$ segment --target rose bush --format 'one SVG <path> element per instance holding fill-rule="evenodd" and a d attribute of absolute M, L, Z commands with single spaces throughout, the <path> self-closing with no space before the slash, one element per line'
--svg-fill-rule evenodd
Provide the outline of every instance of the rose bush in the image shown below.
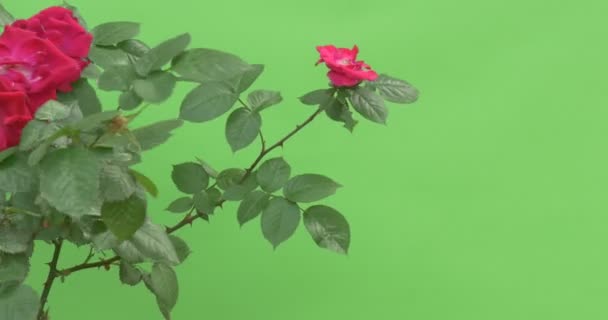
<path fill-rule="evenodd" d="M 183 263 L 191 253 L 187 242 L 177 236 L 177 232 L 199 220 L 209 220 L 229 202 L 237 202 L 236 220 L 241 226 L 259 218 L 262 236 L 275 248 L 294 236 L 298 227 L 304 227 L 317 247 L 344 254 L 349 252 L 351 233 L 349 223 L 337 209 L 318 203 L 340 190 L 341 184 L 326 176 L 312 173 L 292 174 L 291 164 L 281 156 L 270 157 L 294 136 L 323 114 L 352 131 L 358 122 L 358 115 L 373 122 L 385 123 L 388 115 L 386 101 L 405 104 L 416 101 L 419 92 L 406 82 L 374 71 L 366 63 L 357 60 L 358 48 L 346 49 L 331 45 L 318 47 L 320 62 L 328 65 L 330 84 L 301 96 L 300 101 L 312 109 L 310 116 L 270 144 L 262 132 L 264 110 L 281 104 L 284 98 L 279 91 L 252 88 L 265 69 L 263 65 L 251 64 L 232 54 L 208 48 L 190 48 L 191 38 L 187 32 L 150 47 L 138 38 L 139 24 L 132 22 L 108 22 L 87 30 L 81 17 L 76 17 L 71 7 L 50 7 L 28 19 L 16 21 L 0 4 L 0 23 L 6 26 L 0 38 L 0 320 L 49 320 L 47 304 L 56 279 L 69 280 L 73 273 L 94 269 L 116 270 L 119 281 L 130 286 L 142 284 L 152 293 L 163 316 L 168 320 L 178 300 L 179 288 L 175 267 Z M 155 212 L 149 212 L 148 197 L 159 197 L 160 192 L 153 180 L 133 167 L 145 160 L 144 153 L 165 143 L 184 122 L 203 123 L 219 118 L 226 114 L 224 137 L 235 153 L 259 141 L 260 152 L 248 167 L 216 169 L 199 157 L 173 165 L 171 179 L 180 195 L 168 203 L 167 210 L 177 219 L 171 227 L 154 224 Z M 132 121 L 153 104 L 160 104 L 172 96 L 177 85 L 184 82 L 195 84 L 183 99 L 175 117 L 134 128 Z M 37 292 L 25 283 L 35 243 L 52 244 L 53 252 L 43 289 Z M 72 266 L 63 266 L 62 251 L 68 243 L 87 250 L 84 261 Z M 98 89 L 115 93 L 117 99 L 105 108 L 97 94 Z"/>

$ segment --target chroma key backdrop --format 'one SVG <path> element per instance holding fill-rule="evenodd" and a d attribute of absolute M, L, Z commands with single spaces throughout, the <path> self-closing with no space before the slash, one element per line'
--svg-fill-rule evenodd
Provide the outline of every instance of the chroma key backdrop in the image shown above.
<path fill-rule="evenodd" d="M 173 1 L 71 0 L 89 31 L 81 32 L 79 20 L 41 19 L 19 24 L 3 13 L 0 20 L 19 29 L 0 36 L 2 105 L 1 150 L 14 150 L 0 154 L 0 183 L 5 189 L 0 239 L 0 320 L 203 319 L 274 319 L 559 320 L 608 318 L 608 148 L 608 97 L 606 90 L 608 45 L 605 1 L 441 1 L 437 0 Z M 1 5 L 16 19 L 29 19 L 45 8 L 66 5 L 60 1 L 4 0 Z M 37 237 L 53 240 L 32 244 L 11 226 L 34 230 L 22 221 L 36 221 Z M 92 97 L 80 77 L 88 78 L 107 113 L 91 118 L 99 106 L 82 97 Z M 89 182 L 93 166 L 103 167 L 100 184 Z M 19 191 L 27 185 L 41 188 L 36 197 Z M 94 236 L 95 250 L 74 244 Z M 218 77 L 233 84 L 228 88 L 216 84 Z M 74 107 L 86 104 L 82 120 Z M 176 118 L 158 126 L 145 130 L 146 125 Z M 235 54 L 240 60 L 209 49 Z"/>

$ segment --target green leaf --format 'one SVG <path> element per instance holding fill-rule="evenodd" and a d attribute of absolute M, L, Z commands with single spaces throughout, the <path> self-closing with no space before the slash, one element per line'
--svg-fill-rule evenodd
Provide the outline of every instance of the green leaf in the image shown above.
<path fill-rule="evenodd" d="M 119 97 L 119 106 L 121 109 L 128 110 L 132 110 L 138 107 L 143 101 L 143 99 L 139 96 L 137 94 L 133 89 L 121 93 Z"/>
<path fill-rule="evenodd" d="M 16 147 L 11 147 L 0 152 L 0 163 L 12 156 L 18 151 L 18 148 Z M 1 173 L 0 175 L 1 177 Z"/>
<path fill-rule="evenodd" d="M 30 265 L 28 256 L 25 254 L 12 254 L 0 253 L 0 296 L 9 293 L 19 286 L 26 278 L 29 272 Z"/>
<path fill-rule="evenodd" d="M 28 151 L 33 150 L 39 146 L 43 146 L 45 152 L 53 143 L 58 141 L 62 137 L 66 135 L 67 131 L 62 129 L 61 125 L 57 123 L 38 120 L 34 119 L 27 124 L 22 133 L 19 149 L 23 151 Z M 28 161 L 31 167 L 39 161 Z M 35 154 L 32 153 L 29 158 L 31 159 Z"/>
<path fill-rule="evenodd" d="M 347 104 L 336 98 L 332 98 L 322 105 L 321 104 L 321 108 L 325 110 L 325 112 L 330 119 L 340 122 L 344 123 L 345 128 L 352 132 L 357 124 L 359 122 L 353 118 L 352 113 L 349 109 Z"/>
<path fill-rule="evenodd" d="M 227 120 L 225 132 L 226 138 L 231 147 L 232 151 L 235 152 L 248 146 L 255 140 L 259 133 L 262 124 L 262 120 L 259 113 L 252 112 L 244 108 L 239 108 L 231 113 Z"/>
<path fill-rule="evenodd" d="M 283 188 L 283 193 L 286 198 L 294 202 L 312 202 L 320 200 L 334 194 L 341 185 L 337 183 L 329 178 L 322 175 L 314 174 L 302 174 L 304 175 L 299 175 L 292 178 L 287 182 Z"/>
<path fill-rule="evenodd" d="M 13 16 L 8 12 L 2 4 L 0 4 L 0 27 L 4 27 L 5 25 L 9 25 L 13 23 L 15 20 Z"/>
<path fill-rule="evenodd" d="M 177 199 L 170 203 L 166 210 L 175 213 L 183 213 L 189 211 L 193 206 L 193 201 L 192 197 L 182 197 Z"/>
<path fill-rule="evenodd" d="M 136 78 L 135 72 L 132 66 L 128 65 L 116 65 L 106 68 L 105 70 L 101 75 L 98 80 L 98 85 L 99 89 L 107 91 L 125 91 L 129 89 Z"/>
<path fill-rule="evenodd" d="M 350 95 L 349 99 L 352 105 L 357 112 L 370 121 L 378 123 L 385 124 L 388 115 L 388 111 L 384 104 L 383 99 L 374 92 L 364 87 L 358 87 L 350 91 Z"/>
<path fill-rule="evenodd" d="M 7 253 L 15 254 L 28 251 L 31 247 L 34 232 L 36 232 L 39 228 L 39 220 L 33 217 L 19 214 L 21 215 L 13 215 L 9 217 L 0 214 L 0 218 L 4 219 L 4 223 L 0 225 L 0 251 Z"/>
<path fill-rule="evenodd" d="M 225 190 L 231 186 L 239 183 L 245 173 L 245 170 L 237 168 L 230 168 L 224 170 L 219 173 L 216 179 L 217 184 L 220 189 Z"/>
<path fill-rule="evenodd" d="M 82 78 L 72 84 L 73 90 L 67 93 L 62 93 L 58 95 L 58 100 L 65 104 L 69 104 L 76 103 L 84 116 L 87 116 L 92 114 L 102 112 L 102 107 L 101 102 L 98 97 L 96 92 L 87 79 Z"/>
<path fill-rule="evenodd" d="M 135 193 L 137 186 L 133 177 L 129 174 L 128 169 L 120 166 L 108 164 L 102 166 L 100 178 L 100 187 L 101 195 L 104 200 L 109 202 L 125 200 Z"/>
<path fill-rule="evenodd" d="M 320 105 L 324 104 L 331 98 L 332 98 L 335 92 L 335 89 L 320 89 L 308 93 L 298 99 L 304 104 L 307 105 Z"/>
<path fill-rule="evenodd" d="M 45 157 L 49 150 L 51 143 L 47 142 L 41 144 L 35 149 L 30 153 L 30 155 L 27 160 L 27 164 L 31 167 L 35 166 Z"/>
<path fill-rule="evenodd" d="M 112 202 L 106 202 L 102 205 L 101 212 L 101 216 L 103 221 L 111 232 L 120 240 L 125 240 L 131 238 L 136 231 L 144 224 L 146 215 L 146 202 L 138 196 L 134 195 L 125 200 Z"/>
<path fill-rule="evenodd" d="M 280 197 L 272 198 L 262 213 L 261 221 L 262 231 L 264 236 L 273 246 L 275 248 L 293 235 L 299 224 L 300 220 L 300 210 L 296 204 Z"/>
<path fill-rule="evenodd" d="M 246 71 L 242 72 L 239 76 L 235 77 L 238 78 L 238 83 L 236 86 L 237 91 L 239 94 L 245 91 L 250 88 L 253 83 L 254 83 L 264 70 L 264 65 L 255 64 L 253 65 L 249 65 Z"/>
<path fill-rule="evenodd" d="M 0 163 L 0 190 L 8 192 L 25 192 L 31 190 L 33 187 L 36 179 L 34 175 L 35 172 L 27 165 L 27 161 L 24 154 L 18 154 L 8 158 Z"/>
<path fill-rule="evenodd" d="M 50 124 L 45 121 L 42 121 L 34 119 L 27 123 L 27 124 L 23 130 L 20 141 L 19 148 L 22 151 L 28 151 L 33 149 L 54 133 L 49 131 L 49 128 L 51 125 L 55 128 L 59 127 L 55 124 Z"/>
<path fill-rule="evenodd" d="M 0 296 L 0 314 L 3 320 L 37 320 L 37 313 L 39 306 L 39 299 L 37 293 L 30 287 L 25 285 L 21 285 L 14 291 L 7 296 Z"/>
<path fill-rule="evenodd" d="M 92 237 L 91 235 L 92 244 L 93 248 L 99 251 L 103 251 L 108 250 L 120 245 L 121 243 L 116 237 L 116 236 L 109 231 L 105 225 L 101 220 L 96 220 L 93 224 L 91 230 Z M 128 242 L 124 241 L 123 244 Z"/>
<path fill-rule="evenodd" d="M 195 194 L 206 188 L 209 182 L 209 176 L 200 164 L 192 162 L 188 162 L 173 166 L 172 179 L 178 189 L 187 194 Z"/>
<path fill-rule="evenodd" d="M 100 166 L 96 157 L 89 150 L 78 148 L 69 148 L 55 151 L 46 156 L 40 164 L 41 169 L 40 178 L 40 193 L 41 197 L 58 210 L 73 217 L 79 217 L 85 214 L 98 204 L 99 178 Z"/>
<path fill-rule="evenodd" d="M 207 215 L 213 214 L 216 204 L 215 202 L 205 190 L 202 191 L 194 195 L 194 205 L 197 211 L 202 213 L 209 214 Z"/>
<path fill-rule="evenodd" d="M 159 70 L 168 63 L 175 57 L 184 51 L 192 40 L 189 34 L 186 33 L 163 42 L 157 46 L 149 50 L 138 59 L 135 64 L 135 71 L 141 76 L 147 76 L 152 71 Z"/>
<path fill-rule="evenodd" d="M 104 69 L 110 68 L 118 65 L 125 66 L 129 66 L 130 62 L 128 54 L 121 50 L 117 48 L 113 48 L 101 47 L 93 46 L 90 51 L 89 58 L 97 65 Z"/>
<path fill-rule="evenodd" d="M 147 257 L 129 240 L 120 242 L 111 232 L 107 232 L 113 236 L 109 238 L 108 245 L 114 244 L 111 248 L 122 260 L 131 264 L 136 264 L 148 262 L 152 260 Z M 110 242 L 115 240 L 118 244 Z"/>
<path fill-rule="evenodd" d="M 188 257 L 191 253 L 191 251 L 189 247 L 186 242 L 182 239 L 174 235 L 169 235 L 169 238 L 176 250 L 180 263 L 183 263 Z"/>
<path fill-rule="evenodd" d="M 141 149 L 143 151 L 149 150 L 162 144 L 168 140 L 172 136 L 171 131 L 182 126 L 183 121 L 178 119 L 174 119 L 170 120 L 166 120 L 132 130 L 131 132 L 135 138 L 138 142 Z"/>
<path fill-rule="evenodd" d="M 65 102 L 63 101 L 59 101 L 62 103 L 70 110 L 70 115 L 66 118 L 56 123 L 62 126 L 70 125 L 83 119 L 84 117 L 83 113 L 81 109 L 76 101 L 69 101 Z M 59 94 L 58 99 L 62 99 L 64 96 Z M 90 114 L 85 115 L 90 117 Z M 95 90 L 92 87 L 91 90 Z M 93 112 L 96 113 L 98 112 Z"/>
<path fill-rule="evenodd" d="M 84 79 L 98 79 L 100 76 L 102 72 L 100 68 L 96 65 L 93 63 L 91 63 L 82 70 L 81 77 Z"/>
<path fill-rule="evenodd" d="M 189 50 L 175 58 L 172 64 L 172 70 L 176 72 L 184 78 L 188 80 L 202 83 L 206 82 L 223 81 L 248 73 L 247 77 L 241 80 L 239 88 L 248 87 L 257 78 L 256 73 L 261 72 L 258 67 L 253 68 L 248 64 L 235 55 L 211 49 L 198 48 Z"/>
<path fill-rule="evenodd" d="M 135 39 L 129 39 L 121 42 L 117 44 L 117 47 L 121 49 L 123 51 L 136 57 L 141 57 L 147 53 L 150 49 L 145 43 L 139 40 Z"/>
<path fill-rule="evenodd" d="M 141 282 L 143 276 L 140 270 L 131 264 L 124 261 L 120 261 L 119 273 L 120 281 L 124 284 L 126 284 L 130 286 L 134 286 Z"/>
<path fill-rule="evenodd" d="M 328 249 L 335 252 L 347 255 L 350 243 L 350 228 L 348 223 L 344 216 L 336 210 L 330 207 L 321 205 L 317 205 L 309 208 L 304 212 L 304 223 L 307 230 L 319 247 Z"/>
<path fill-rule="evenodd" d="M 220 190 L 219 189 L 214 187 L 214 188 L 207 189 L 206 192 L 208 196 L 210 201 L 216 206 L 220 205 L 223 199 L 222 200 L 222 195 Z"/>
<path fill-rule="evenodd" d="M 180 118 L 193 122 L 203 122 L 212 120 L 222 115 L 232 108 L 238 99 L 238 95 L 225 83 L 209 83 L 197 87 L 187 94 L 181 105 L 180 112 Z"/>
<path fill-rule="evenodd" d="M 35 240 L 49 241 L 53 241 L 67 236 L 69 229 L 69 225 L 66 221 L 66 216 L 63 214 L 56 211 L 52 212 L 43 220 L 46 225 L 44 229 L 39 227 L 35 234 Z M 94 243 L 101 239 L 96 239 L 93 236 Z M 109 240 L 108 238 L 103 240 Z"/>
<path fill-rule="evenodd" d="M 259 112 L 269 107 L 280 103 L 283 99 L 280 92 L 276 91 L 266 90 L 255 90 L 248 95 L 248 99 L 249 105 L 254 112 Z"/>
<path fill-rule="evenodd" d="M 8 201 L 10 204 L 10 206 L 24 210 L 30 211 L 31 212 L 35 212 L 48 209 L 49 208 L 43 208 L 44 204 L 38 199 L 38 190 L 34 189 L 27 192 L 22 192 L 12 193 Z"/>
<path fill-rule="evenodd" d="M 84 131 L 88 131 L 99 127 L 103 125 L 117 117 L 121 115 L 120 111 L 106 111 L 98 113 L 92 114 L 84 118 L 73 125 L 73 129 Z"/>
<path fill-rule="evenodd" d="M 197 158 L 197 160 L 203 167 L 209 176 L 215 178 L 213 179 L 217 178 L 218 174 L 217 170 L 216 170 L 209 164 L 203 160 L 199 158 Z"/>
<path fill-rule="evenodd" d="M 242 169 L 234 168 L 230 168 L 221 172 L 216 179 L 218 187 L 225 191 L 222 196 L 224 200 L 234 201 L 241 200 L 250 192 L 254 190 L 258 185 L 255 177 L 255 173 L 248 175 L 247 179 L 242 181 L 246 171 Z"/>
<path fill-rule="evenodd" d="M 180 263 L 176 251 L 169 238 L 164 228 L 148 221 L 146 221 L 142 227 L 134 234 L 132 238 L 124 243 L 129 243 L 140 252 L 140 254 L 148 260 L 154 262 L 161 262 L 176 265 Z"/>
<path fill-rule="evenodd" d="M 413 103 L 418 100 L 419 91 L 407 82 L 387 75 L 382 73 L 376 80 L 372 82 L 374 87 L 378 90 L 378 94 L 388 101 L 396 103 L 406 104 Z"/>
<path fill-rule="evenodd" d="M 158 263 L 153 265 L 152 271 L 150 275 L 149 288 L 156 297 L 157 303 L 162 313 L 167 320 L 171 319 L 170 313 L 176 304 L 178 299 L 178 293 L 179 291 L 177 277 L 174 270 L 170 266 L 160 263 Z"/>
<path fill-rule="evenodd" d="M 238 222 L 241 226 L 255 218 L 265 209 L 269 202 L 270 197 L 267 193 L 260 191 L 253 191 L 246 196 L 243 200 L 239 206 L 237 213 Z"/>
<path fill-rule="evenodd" d="M 94 38 L 94 44 L 96 45 L 107 46 L 114 45 L 122 41 L 136 37 L 140 31 L 140 26 L 138 23 L 121 21 L 119 22 L 110 22 L 101 24 L 93 28 L 91 32 Z"/>
<path fill-rule="evenodd" d="M 157 187 L 153 181 L 149 178 L 141 173 L 130 168 L 129 172 L 133 175 L 136 180 L 150 195 L 154 197 L 158 197 L 159 192 Z"/>
<path fill-rule="evenodd" d="M 267 160 L 259 168 L 257 174 L 257 180 L 261 188 L 267 192 L 271 193 L 276 191 L 283 187 L 288 180 L 291 174 L 291 167 L 284 159 L 279 157 Z"/>
<path fill-rule="evenodd" d="M 248 176 L 245 180 L 241 182 L 243 176 L 240 176 L 237 181 L 233 184 L 227 187 L 222 195 L 223 199 L 230 201 L 239 201 L 243 199 L 248 194 L 252 191 L 256 189 L 258 185 L 255 177 L 255 173 Z"/>
<path fill-rule="evenodd" d="M 38 120 L 45 121 L 54 122 L 65 119 L 70 116 L 70 112 L 71 112 L 69 108 L 63 104 L 54 100 L 50 100 L 44 104 L 36 111 L 35 118 Z"/>
<path fill-rule="evenodd" d="M 133 82 L 133 88 L 136 94 L 145 101 L 152 103 L 159 103 L 164 101 L 170 97 L 175 87 L 177 80 L 174 75 L 168 72 L 154 72 L 148 75 L 147 79 L 138 79 Z"/>

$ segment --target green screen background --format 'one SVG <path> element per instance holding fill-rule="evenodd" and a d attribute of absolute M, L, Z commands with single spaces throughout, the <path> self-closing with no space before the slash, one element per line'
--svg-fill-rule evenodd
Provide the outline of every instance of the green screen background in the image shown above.
<path fill-rule="evenodd" d="M 296 101 L 301 94 L 327 85 L 324 67 L 315 67 L 315 45 L 332 43 L 341 46 L 360 45 L 362 58 L 376 69 L 410 81 L 423 92 L 418 103 L 410 106 L 391 105 L 388 127 L 362 122 L 352 134 L 324 117 L 290 141 L 281 152 L 298 173 L 325 173 L 345 186 L 327 202 L 348 216 L 353 232 L 352 252 L 347 258 L 318 249 L 302 227 L 291 240 L 274 251 L 262 237 L 257 221 L 239 229 L 233 204 L 228 206 L 208 223 L 200 223 L 179 233 L 191 243 L 193 255 L 179 270 L 181 292 L 174 319 L 326 319 L 507 320 L 608 319 L 608 209 L 607 94 L 608 53 L 606 1 L 375 0 L 293 1 L 279 0 L 191 1 L 72 0 L 92 26 L 106 21 L 127 20 L 142 22 L 142 39 L 152 44 L 186 31 L 193 33 L 193 46 L 215 48 L 237 53 L 249 62 L 266 64 L 268 69 L 254 88 L 281 89 L 286 102 L 264 113 L 264 131 L 270 141 L 279 138 L 312 111 Z M 109 272 L 91 270 L 68 277 L 65 283 L 56 285 L 50 302 L 53 320 L 160 319 L 153 297 L 141 286 L 133 288 L 119 284 L 116 269 Z M 153 220 L 171 225 L 180 218 L 161 210 L 178 195 L 169 178 L 172 165 L 200 156 L 219 168 L 247 165 L 257 153 L 257 146 L 233 155 L 223 139 L 224 118 L 211 123 L 184 126 L 170 143 L 145 155 L 146 164 L 139 168 L 158 182 L 162 196 L 151 204 Z M 188 88 L 182 86 L 171 101 L 149 110 L 140 123 L 177 116 L 180 101 Z M 57 1 L 6 0 L 3 4 L 17 16 L 26 17 Z M 51 251 L 39 245 L 29 283 L 40 289 Z M 65 267 L 82 260 L 87 252 L 73 249 L 60 262 Z M 116 95 L 103 95 L 106 106 L 113 107 Z"/>

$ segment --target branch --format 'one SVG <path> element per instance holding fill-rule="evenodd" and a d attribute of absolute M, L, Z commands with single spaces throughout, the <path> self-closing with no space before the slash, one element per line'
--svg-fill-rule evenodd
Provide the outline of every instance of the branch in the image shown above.
<path fill-rule="evenodd" d="M 97 262 L 88 262 L 90 258 L 88 256 L 84 263 L 68 268 L 56 271 L 57 273 L 63 276 L 67 276 L 75 272 L 76 272 L 88 269 L 102 268 L 109 269 L 110 266 L 120 261 L 122 257 L 118 256 L 113 257 L 108 259 L 101 260 Z M 187 215 L 184 219 L 174 226 L 166 228 L 166 233 L 171 234 L 184 227 L 192 224 L 195 220 L 199 218 L 203 218 L 203 214 L 197 214 L 193 215 Z"/>
<path fill-rule="evenodd" d="M 37 318 L 39 320 L 44 320 L 48 319 L 48 313 L 44 310 L 52 287 L 55 280 L 59 274 L 57 270 L 57 266 L 63 244 L 63 239 L 59 239 L 54 242 L 54 250 L 52 260 L 48 263 L 49 267 L 49 271 L 43 290 L 40 300 L 40 303 Z"/>
<path fill-rule="evenodd" d="M 264 159 L 264 157 L 275 149 L 284 145 L 284 143 L 309 124 L 320 114 L 324 111 L 320 108 L 317 110 L 303 122 L 290 132 L 284 137 L 271 146 L 266 149 L 265 142 L 262 137 L 262 150 L 258 156 L 246 171 L 244 176 L 242 177 L 241 182 L 247 179 L 260 162 Z"/>
<path fill-rule="evenodd" d="M 184 219 L 175 225 L 171 227 L 166 227 L 166 231 L 169 235 L 175 232 L 188 225 L 192 225 L 192 224 L 195 220 L 200 218 L 204 218 L 206 216 L 202 213 L 198 213 L 193 215 L 191 214 L 187 215 Z"/>
<path fill-rule="evenodd" d="M 114 256 L 112 258 L 91 263 L 86 262 L 69 268 L 57 271 L 57 272 L 63 276 L 67 276 L 75 272 L 87 269 L 99 268 L 103 267 L 107 269 L 113 264 L 121 260 L 120 256 Z"/>
<path fill-rule="evenodd" d="M 318 109 L 303 122 L 281 139 L 274 144 L 267 148 L 266 147 L 266 143 L 261 132 L 260 133 L 260 138 L 262 142 L 262 148 L 258 156 L 246 171 L 242 179 L 243 182 L 253 171 L 262 160 L 268 154 L 278 147 L 282 147 L 284 143 L 314 120 L 317 116 L 323 112 L 323 109 Z M 79 265 L 69 268 L 57 271 L 55 273 L 65 276 L 78 271 L 103 267 L 107 269 L 113 264 L 121 260 L 120 256 L 115 256 L 111 258 L 92 263 L 85 262 Z M 166 227 L 166 233 L 171 234 L 187 226 L 192 224 L 195 220 L 204 218 L 207 216 L 203 213 L 187 214 L 184 219 L 172 227 Z M 222 200 L 219 205 L 223 204 L 226 201 Z"/>

